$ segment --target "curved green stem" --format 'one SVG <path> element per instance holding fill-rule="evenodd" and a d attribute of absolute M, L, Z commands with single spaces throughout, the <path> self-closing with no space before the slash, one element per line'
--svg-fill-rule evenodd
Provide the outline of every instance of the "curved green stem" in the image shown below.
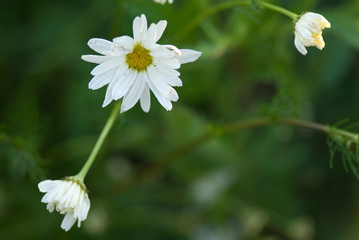
<path fill-rule="evenodd" d="M 359 135 L 350 132 L 314 122 L 290 118 L 274 119 L 264 118 L 255 118 L 222 125 L 223 126 L 208 127 L 205 133 L 179 147 L 159 158 L 149 162 L 149 163 L 136 171 L 136 173 L 125 180 L 115 184 L 105 191 L 109 193 L 116 193 L 120 190 L 125 189 L 137 183 L 147 177 L 153 175 L 179 157 L 204 143 L 212 138 L 241 131 L 248 129 L 272 125 L 287 125 L 315 130 L 332 135 L 343 136 L 358 141 Z"/>
<path fill-rule="evenodd" d="M 346 137 L 351 139 L 355 141 L 358 141 L 359 139 L 359 135 L 357 134 L 356 134 L 343 130 L 332 127 L 328 127 L 328 133 L 334 135 L 338 135 Z"/>
<path fill-rule="evenodd" d="M 176 37 L 176 41 L 181 39 L 185 36 L 198 25 L 206 18 L 211 15 L 215 14 L 219 12 L 230 8 L 235 6 L 242 5 L 249 5 L 251 4 L 251 0 L 238 0 L 234 1 L 229 1 L 218 4 L 211 7 L 199 14 L 195 17 L 183 28 L 179 31 Z"/>
<path fill-rule="evenodd" d="M 287 16 L 294 20 L 297 19 L 298 15 L 297 14 L 283 8 L 267 2 L 266 1 L 254 0 L 236 0 L 234 1 L 227 1 L 210 7 L 199 14 L 195 17 L 184 27 L 179 31 L 176 37 L 177 41 L 181 39 L 185 36 L 197 26 L 206 18 L 211 15 L 215 14 L 219 12 L 230 8 L 236 6 L 248 6 L 252 4 L 254 2 L 264 7 L 274 11 L 278 12 Z"/>
<path fill-rule="evenodd" d="M 298 17 L 298 15 L 288 10 L 283 8 L 267 2 L 265 1 L 256 1 L 256 2 L 264 7 L 269 9 L 280 13 L 289 17 L 294 20 Z"/>
<path fill-rule="evenodd" d="M 267 125 L 288 125 L 307 128 L 311 129 L 328 133 L 330 128 L 328 126 L 320 124 L 313 122 L 296 119 L 286 118 L 281 119 L 271 120 L 267 118 L 255 118 L 257 119 L 252 119 L 229 124 L 226 125 L 221 128 L 224 133 L 230 133 L 235 132 L 249 128 L 257 127 Z"/>
<path fill-rule="evenodd" d="M 113 125 L 114 122 L 117 116 L 121 106 L 121 102 L 119 100 L 113 108 L 111 113 L 99 137 L 93 149 L 86 162 L 80 171 L 76 176 L 73 176 L 78 180 L 83 181 L 89 169 L 92 165 L 108 134 Z"/>

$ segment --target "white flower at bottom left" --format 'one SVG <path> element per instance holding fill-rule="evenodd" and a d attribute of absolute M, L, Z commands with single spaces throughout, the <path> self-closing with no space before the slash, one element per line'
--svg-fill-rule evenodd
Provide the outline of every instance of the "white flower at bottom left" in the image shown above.
<path fill-rule="evenodd" d="M 47 203 L 47 209 L 52 213 L 54 209 L 65 216 L 60 227 L 66 231 L 68 231 L 78 219 L 78 227 L 80 227 L 82 222 L 87 218 L 88 212 L 90 208 L 90 200 L 89 200 L 86 187 L 83 182 L 78 180 L 73 177 L 67 177 L 62 180 L 45 180 L 39 183 L 38 186 L 40 192 L 46 193 L 40 202 Z"/>

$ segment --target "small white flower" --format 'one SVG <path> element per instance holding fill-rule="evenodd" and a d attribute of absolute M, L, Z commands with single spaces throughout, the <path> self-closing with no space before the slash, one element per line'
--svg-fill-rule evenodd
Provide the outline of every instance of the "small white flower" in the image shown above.
<path fill-rule="evenodd" d="M 322 30 L 326 28 L 330 28 L 331 24 L 320 14 L 310 12 L 306 12 L 297 18 L 294 24 L 295 31 L 294 32 L 295 36 L 295 40 L 294 42 L 296 47 L 301 54 L 306 55 L 307 51 L 305 47 L 314 46 L 321 50 L 324 48 L 325 44 L 322 35 Z"/>
<path fill-rule="evenodd" d="M 167 25 L 167 21 L 161 21 L 156 24 L 152 23 L 148 29 L 145 14 L 140 17 L 136 17 L 133 22 L 133 38 L 126 36 L 116 37 L 112 42 L 102 39 L 96 38 L 90 39 L 88 43 L 89 47 L 103 55 L 83 55 L 82 59 L 86 61 L 99 64 L 90 72 L 94 76 L 89 83 L 89 88 L 95 90 L 100 88 L 108 84 L 105 99 L 102 107 L 106 106 L 113 100 L 123 99 L 121 107 L 121 112 L 125 112 L 131 108 L 140 100 L 143 111 L 148 112 L 150 108 L 150 89 L 162 106 L 168 111 L 172 109 L 172 105 L 171 101 L 177 101 L 179 97 L 172 86 L 182 86 L 182 82 L 179 77 L 180 73 L 177 70 L 182 64 L 194 61 L 198 59 L 201 53 L 193 50 L 185 49 L 180 50 L 174 46 L 170 45 L 160 45 L 156 43 L 161 37 Z"/>
<path fill-rule="evenodd" d="M 83 182 L 79 181 L 72 177 L 68 177 L 63 180 L 45 180 L 39 183 L 38 186 L 40 192 L 46 193 L 40 202 L 47 203 L 47 209 L 52 213 L 54 209 L 65 216 L 60 227 L 66 231 L 68 231 L 78 219 L 78 227 L 81 227 L 81 222 L 85 220 L 87 217 L 88 212 L 90 208 L 90 201 L 88 197 L 87 190 Z"/>
<path fill-rule="evenodd" d="M 168 1 L 167 0 L 153 0 L 157 3 L 164 4 Z M 173 0 L 168 0 L 169 5 L 170 4 L 174 3 L 173 2 Z"/>

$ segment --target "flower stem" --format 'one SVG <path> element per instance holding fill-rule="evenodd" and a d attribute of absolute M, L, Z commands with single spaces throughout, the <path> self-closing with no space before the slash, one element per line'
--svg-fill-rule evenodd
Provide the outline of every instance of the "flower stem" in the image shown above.
<path fill-rule="evenodd" d="M 99 137 L 93 149 L 86 162 L 80 171 L 75 177 L 78 180 L 83 181 L 89 169 L 92 165 L 108 134 L 113 125 L 121 106 L 121 102 L 119 100 L 113 108 L 111 113 Z"/>
<path fill-rule="evenodd" d="M 219 12 L 230 8 L 235 6 L 242 5 L 249 5 L 251 4 L 251 0 L 238 0 L 234 1 L 229 1 L 221 3 L 218 4 L 208 8 L 201 13 L 199 14 L 195 17 L 184 27 L 179 31 L 176 37 L 176 41 L 181 39 L 185 36 L 197 26 L 206 18 L 211 15 L 215 14 Z"/>
<path fill-rule="evenodd" d="M 327 133 L 330 131 L 330 127 L 329 127 L 325 125 L 313 122 L 296 119 L 286 118 L 281 119 L 271 120 L 267 118 L 258 118 L 254 119 L 251 119 L 237 122 L 225 125 L 224 126 L 219 128 L 223 133 L 230 133 L 240 131 L 246 129 L 251 128 L 268 125 L 288 125 L 306 128 L 324 132 Z M 340 133 L 342 136 L 342 132 L 338 132 L 338 129 L 332 128 L 331 131 L 333 133 Z"/>
<path fill-rule="evenodd" d="M 293 20 L 297 19 L 298 15 L 290 11 L 283 8 L 267 2 L 266 1 L 256 0 L 235 0 L 233 1 L 228 1 L 214 5 L 214 6 L 208 8 L 201 13 L 196 16 L 186 25 L 179 31 L 176 37 L 176 41 L 180 40 L 189 33 L 196 27 L 206 18 L 219 12 L 230 8 L 236 6 L 249 6 L 255 2 L 261 5 L 266 8 L 276 11 L 285 15 L 293 19 Z"/>
<path fill-rule="evenodd" d="M 278 6 L 272 4 L 265 1 L 256 1 L 256 2 L 264 7 L 283 14 L 293 19 L 294 21 L 298 16 L 298 15 L 288 10 Z"/>
<path fill-rule="evenodd" d="M 359 141 L 359 134 L 357 134 L 326 125 L 304 120 L 289 118 L 270 119 L 265 117 L 255 118 L 225 124 L 220 126 L 216 125 L 214 126 L 210 125 L 204 133 L 196 138 L 173 150 L 161 157 L 152 161 L 149 161 L 149 163 L 136 171 L 135 174 L 130 176 L 125 180 L 114 184 L 107 189 L 106 194 L 111 193 L 116 193 L 120 190 L 126 189 L 136 184 L 147 177 L 154 175 L 162 169 L 164 168 L 176 159 L 206 142 L 215 137 L 219 137 L 248 129 L 274 125 L 286 125 L 310 129 L 322 132 L 331 136 L 340 136 L 348 138 L 355 141 Z"/>
<path fill-rule="evenodd" d="M 332 127 L 328 127 L 328 133 L 334 135 L 338 135 L 349 138 L 352 140 L 357 141 L 359 140 L 359 134 L 357 134 L 343 130 Z"/>

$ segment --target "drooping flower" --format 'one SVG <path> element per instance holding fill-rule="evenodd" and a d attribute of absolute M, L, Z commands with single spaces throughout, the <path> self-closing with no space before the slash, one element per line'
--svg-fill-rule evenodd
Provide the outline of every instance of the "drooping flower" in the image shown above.
<path fill-rule="evenodd" d="M 179 49 L 172 45 L 160 45 L 156 43 L 161 37 L 167 25 L 167 21 L 163 20 L 156 24 L 152 23 L 148 29 L 145 14 L 140 17 L 136 17 L 133 22 L 133 38 L 126 36 L 116 37 L 112 42 L 103 39 L 95 38 L 89 40 L 88 45 L 95 51 L 103 55 L 83 55 L 82 59 L 86 61 L 99 64 L 90 72 L 94 76 L 89 83 L 89 88 L 95 90 L 100 88 L 108 84 L 105 99 L 102 107 L 106 106 L 113 100 L 123 99 L 121 107 L 121 112 L 125 112 L 134 106 L 139 100 L 143 111 L 148 112 L 150 108 L 150 89 L 162 106 L 168 111 L 172 109 L 172 105 L 171 101 L 177 101 L 179 97 L 173 86 L 182 86 L 182 82 L 179 77 L 180 73 L 176 70 L 183 64 L 197 60 L 202 52 L 186 49 Z"/>
<path fill-rule="evenodd" d="M 161 4 L 165 4 L 167 1 L 167 0 L 153 0 L 156 2 Z M 168 0 L 168 2 L 170 4 L 174 3 L 173 2 L 173 0 Z"/>
<path fill-rule="evenodd" d="M 305 47 L 314 46 L 321 50 L 324 48 L 325 44 L 322 35 L 322 30 L 326 28 L 330 28 L 331 24 L 320 14 L 310 12 L 306 12 L 297 18 L 294 24 L 295 32 L 294 30 L 295 38 L 294 42 L 296 47 L 301 54 L 306 55 L 307 51 Z"/>
<path fill-rule="evenodd" d="M 87 217 L 88 212 L 90 208 L 90 200 L 89 200 L 86 187 L 83 182 L 78 180 L 73 177 L 67 177 L 62 180 L 45 180 L 39 183 L 38 187 L 41 193 L 46 193 L 40 202 L 47 203 L 47 209 L 52 213 L 54 209 L 65 216 L 60 227 L 66 231 L 68 231 L 78 219 L 78 227 L 81 227 L 81 222 L 85 220 Z"/>

